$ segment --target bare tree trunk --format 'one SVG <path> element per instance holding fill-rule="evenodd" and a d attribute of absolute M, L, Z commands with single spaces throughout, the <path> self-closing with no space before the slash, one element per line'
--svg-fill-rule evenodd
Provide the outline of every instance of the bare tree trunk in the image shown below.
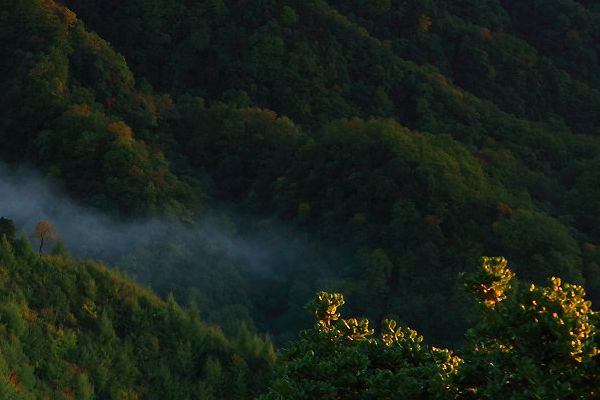
<path fill-rule="evenodd" d="M 43 236 L 40 240 L 39 254 L 42 254 L 42 250 L 44 241 Z"/>

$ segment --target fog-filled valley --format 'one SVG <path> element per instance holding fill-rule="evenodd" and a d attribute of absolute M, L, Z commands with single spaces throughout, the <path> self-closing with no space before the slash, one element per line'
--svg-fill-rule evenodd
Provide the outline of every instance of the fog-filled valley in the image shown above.
<path fill-rule="evenodd" d="M 0 0 L 0 351 L 0 399 L 399 399 L 596 399 L 600 385 L 599 337 L 600 267 L 600 7 L 588 0 L 379 0 L 375 1 L 297 0 L 236 1 L 228 0 Z"/>

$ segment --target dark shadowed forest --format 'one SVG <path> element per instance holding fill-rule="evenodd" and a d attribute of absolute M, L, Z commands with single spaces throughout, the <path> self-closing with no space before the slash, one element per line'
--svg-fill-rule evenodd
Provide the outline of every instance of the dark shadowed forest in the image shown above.
<path fill-rule="evenodd" d="M 600 303 L 600 5 L 595 0 L 63 0 L 0 0 L 0 398 L 17 399 L 588 399 L 600 398 L 599 320 L 593 305 Z"/>

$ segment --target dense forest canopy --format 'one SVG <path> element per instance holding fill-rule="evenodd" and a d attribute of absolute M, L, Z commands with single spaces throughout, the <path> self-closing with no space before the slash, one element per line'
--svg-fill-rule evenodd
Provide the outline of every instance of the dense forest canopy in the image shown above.
<path fill-rule="evenodd" d="M 165 230 L 109 262 L 164 297 L 171 291 L 178 302 L 199 307 L 205 323 L 219 323 L 228 338 L 268 331 L 279 345 L 288 345 L 310 322 L 302 308 L 317 290 L 345 293 L 351 314 L 368 317 L 376 327 L 389 318 L 418 329 L 430 344 L 458 347 L 470 344 L 463 334 L 478 320 L 456 275 L 476 272 L 476 261 L 482 254 L 505 255 L 520 279 L 538 285 L 555 275 L 584 288 L 595 305 L 600 301 L 600 7 L 592 0 L 379 0 L 375 1 L 217 0 L 0 0 L 0 159 L 11 167 L 33 166 L 81 207 L 129 223 L 150 218 Z M 249 258 L 210 243 L 216 238 L 231 243 L 261 242 L 271 256 Z M 13 261 L 37 274 L 38 269 L 59 261 L 36 257 L 29 251 L 25 261 Z M 135 374 L 118 384 L 148 399 Z M 20 240 L 16 231 L 3 218 L 0 228 L 9 243 Z M 225 397 L 220 374 L 205 392 Z M 49 393 L 47 375 L 35 375 L 43 384 L 30 393 Z M 69 260 L 74 280 L 82 279 L 78 262 Z M 244 386 L 239 398 L 259 392 L 258 387 Z M 219 372 L 227 361 L 211 354 L 202 360 L 220 360 Z M 15 299 L 22 312 L 31 303 Z M 0 193 L 0 217 L 3 203 L 10 196 Z M 257 258 L 271 265 L 255 268 Z M 43 254 L 47 244 L 35 243 Z"/>
<path fill-rule="evenodd" d="M 197 309 L 182 309 L 172 297 L 163 300 L 99 262 L 79 261 L 70 256 L 64 245 L 56 245 L 50 254 L 41 255 L 31 249 L 28 237 L 12 237 L 15 228 L 3 220 L 0 230 L 0 397 L 4 399 L 180 399 L 246 399 L 258 394 L 263 388 L 275 359 L 275 352 L 269 338 L 256 335 L 242 326 L 235 337 L 226 337 L 220 328 L 203 321 Z"/>

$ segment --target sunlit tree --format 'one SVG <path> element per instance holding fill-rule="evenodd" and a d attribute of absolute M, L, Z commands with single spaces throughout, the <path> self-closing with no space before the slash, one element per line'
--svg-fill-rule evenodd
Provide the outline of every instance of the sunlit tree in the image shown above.
<path fill-rule="evenodd" d="M 555 277 L 547 287 L 532 286 L 520 288 L 505 259 L 484 257 L 481 268 L 474 272 L 462 275 L 462 281 L 483 313 L 477 326 L 470 330 L 460 358 L 445 350 L 427 346 L 417 331 L 398 325 L 394 320 L 385 320 L 378 338 L 366 319 L 342 318 L 339 309 L 346 302 L 341 294 L 320 292 L 309 306 L 317 320 L 315 329 L 303 332 L 300 339 L 284 352 L 284 361 L 264 400 L 285 399 L 334 399 L 338 400 L 371 399 L 471 399 L 475 400 L 510 399 L 596 399 L 599 395 L 600 379 L 598 355 L 598 314 L 593 311 L 581 286 L 568 284 Z"/>
<path fill-rule="evenodd" d="M 43 246 L 45 241 L 50 241 L 55 239 L 57 235 L 57 232 L 54 226 L 47 221 L 44 220 L 37 223 L 34 233 L 33 232 L 34 237 L 40 241 L 39 252 L 41 254 L 43 250 Z"/>

